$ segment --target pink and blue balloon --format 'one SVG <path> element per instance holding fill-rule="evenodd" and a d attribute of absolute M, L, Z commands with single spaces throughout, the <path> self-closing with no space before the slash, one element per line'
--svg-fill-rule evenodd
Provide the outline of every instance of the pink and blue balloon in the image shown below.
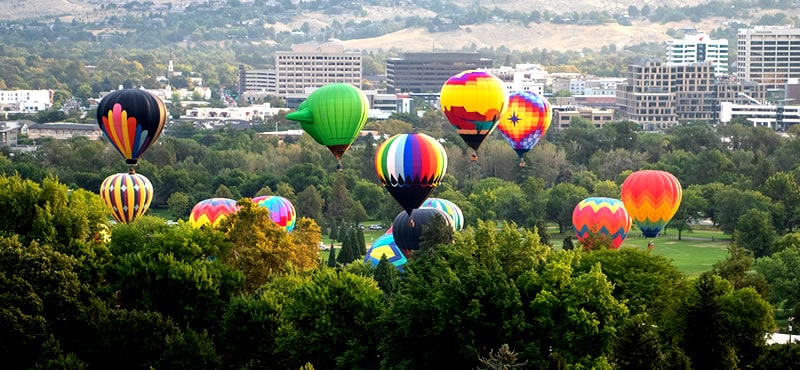
<path fill-rule="evenodd" d="M 238 206 L 235 200 L 226 198 L 211 198 L 199 202 L 194 206 L 190 214 L 189 219 L 190 225 L 196 228 L 207 226 L 215 227 L 221 223 L 224 219 L 238 211 Z"/>
<path fill-rule="evenodd" d="M 270 218 L 274 223 L 288 232 L 291 232 L 294 228 L 296 221 L 296 211 L 294 205 L 286 198 L 278 196 L 261 196 L 251 199 L 257 205 L 268 209 Z"/>

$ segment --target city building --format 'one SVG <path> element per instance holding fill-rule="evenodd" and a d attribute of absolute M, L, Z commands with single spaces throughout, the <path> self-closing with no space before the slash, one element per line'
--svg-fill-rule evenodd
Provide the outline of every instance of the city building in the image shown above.
<path fill-rule="evenodd" d="M 544 94 L 544 87 L 547 81 L 547 71 L 543 69 L 540 65 L 534 64 L 518 64 L 514 67 L 504 66 L 497 68 L 487 68 L 485 70 L 502 80 L 508 92 L 521 91 L 531 91 L 540 94 Z"/>
<path fill-rule="evenodd" d="M 664 129 L 682 122 L 697 121 L 717 122 L 719 118 L 720 101 L 739 103 L 765 98 L 765 90 L 761 85 L 743 83 L 727 78 L 719 78 L 715 76 L 713 61 L 694 63 L 662 63 L 658 61 L 646 61 L 641 63 L 628 66 L 626 83 L 617 84 L 617 104 L 621 119 L 637 122 L 644 128 L 648 130 Z"/>
<path fill-rule="evenodd" d="M 404 53 L 403 58 L 391 58 L 386 61 L 387 87 L 387 93 L 439 93 L 444 83 L 452 76 L 466 70 L 485 68 L 491 68 L 493 63 L 491 59 L 481 57 L 479 53 L 461 52 L 449 52 L 445 53 L 426 52 L 422 53 Z"/>
<path fill-rule="evenodd" d="M 749 104 L 737 104 L 730 102 L 722 102 L 720 109 L 720 123 L 728 123 L 735 118 L 743 118 L 750 122 L 755 126 L 762 126 L 771 128 L 775 130 L 783 130 L 788 126 L 800 123 L 800 106 L 796 105 L 779 105 L 767 104 L 763 105 Z"/>
<path fill-rule="evenodd" d="M 55 123 L 37 123 L 28 126 L 28 137 L 33 140 L 47 137 L 59 140 L 63 140 L 78 136 L 84 136 L 92 140 L 100 140 L 103 136 L 102 132 L 97 124 L 84 124 L 57 122 Z"/>
<path fill-rule="evenodd" d="M 736 75 L 740 80 L 753 81 L 763 86 L 767 89 L 784 89 L 784 83 L 791 78 L 800 78 L 800 29 L 787 26 L 755 26 L 751 28 L 738 30 L 737 45 L 737 68 Z"/>
<path fill-rule="evenodd" d="M 223 108 L 201 107 L 190 108 L 186 110 L 186 114 L 181 116 L 181 119 L 216 120 L 240 120 L 244 121 L 265 120 L 281 112 L 288 112 L 290 108 L 274 108 L 268 103 L 264 103 L 259 105 L 253 105 L 245 107 L 227 107 Z"/>
<path fill-rule="evenodd" d="M 714 73 L 718 75 L 727 75 L 729 63 L 728 60 L 729 48 L 727 39 L 712 40 L 707 34 L 699 33 L 685 35 L 683 39 L 671 39 L 666 42 L 666 63 L 693 63 L 711 61 L 714 67 Z"/>
<path fill-rule="evenodd" d="M 0 107 L 6 111 L 26 113 L 34 113 L 40 111 L 46 110 L 51 108 L 53 103 L 53 90 L 0 90 Z"/>
<path fill-rule="evenodd" d="M 572 118 L 581 118 L 589 121 L 597 128 L 602 128 L 604 125 L 612 122 L 614 118 L 614 109 L 599 109 L 588 107 L 564 106 L 552 106 L 553 114 L 550 129 L 560 130 L 569 128 Z"/>
<path fill-rule="evenodd" d="M 245 69 L 245 66 L 240 64 L 239 69 L 239 95 L 249 100 L 253 100 L 264 97 L 271 94 L 276 94 L 276 69 Z"/>
<path fill-rule="evenodd" d="M 362 79 L 362 58 L 359 53 L 347 51 L 346 47 L 339 43 L 328 43 L 324 44 L 305 44 L 293 45 L 291 51 L 279 51 L 275 53 L 275 94 L 282 97 L 292 94 L 304 94 L 308 88 L 317 88 L 332 83 L 348 83 L 360 88 Z"/>

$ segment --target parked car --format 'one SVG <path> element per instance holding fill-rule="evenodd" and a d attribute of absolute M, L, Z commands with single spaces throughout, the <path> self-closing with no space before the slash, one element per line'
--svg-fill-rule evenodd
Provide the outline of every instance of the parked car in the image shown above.
<path fill-rule="evenodd" d="M 384 228 L 380 225 L 372 224 L 374 225 L 370 225 L 369 228 L 371 230 L 381 230 Z"/>
<path fill-rule="evenodd" d="M 323 251 L 330 250 L 330 246 L 325 245 L 325 243 L 323 242 L 319 242 L 318 244 L 318 248 Z"/>

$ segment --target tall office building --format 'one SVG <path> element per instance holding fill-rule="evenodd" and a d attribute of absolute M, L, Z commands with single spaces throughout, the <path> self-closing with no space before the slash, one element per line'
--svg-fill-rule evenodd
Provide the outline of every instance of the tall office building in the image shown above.
<path fill-rule="evenodd" d="M 483 58 L 477 53 L 457 52 L 445 53 L 425 52 L 427 53 L 405 53 L 403 58 L 391 58 L 386 61 L 387 83 L 387 93 L 439 93 L 444 83 L 452 76 L 466 70 L 492 67 L 492 59 Z"/>
<path fill-rule="evenodd" d="M 617 102 L 621 118 L 639 123 L 646 129 L 662 129 L 684 122 L 696 121 L 717 122 L 719 118 L 720 102 L 743 102 L 747 99 L 763 98 L 763 90 L 749 88 L 745 84 L 725 78 L 715 77 L 714 67 L 711 61 L 700 63 L 662 63 L 658 61 L 647 61 L 642 63 L 627 66 L 627 81 L 617 85 Z"/>
<path fill-rule="evenodd" d="M 276 52 L 276 66 L 275 70 L 276 88 L 276 95 L 285 96 L 291 94 L 304 94 L 309 89 L 317 88 L 330 83 L 348 83 L 360 88 L 362 80 L 362 58 L 359 53 L 348 52 L 344 45 L 335 43 L 313 44 L 292 45 L 292 51 L 282 51 Z"/>
<path fill-rule="evenodd" d="M 707 34 L 697 33 L 698 34 L 685 35 L 683 39 L 673 39 L 666 42 L 666 63 L 691 63 L 711 61 L 714 67 L 714 72 L 719 75 L 723 75 L 728 73 L 728 57 L 729 51 L 727 39 L 713 40 Z"/>
<path fill-rule="evenodd" d="M 276 73 L 274 69 L 245 69 L 245 65 L 239 65 L 239 96 L 250 95 L 257 95 L 276 94 Z"/>
<path fill-rule="evenodd" d="M 784 84 L 791 78 L 800 78 L 800 29 L 783 26 L 754 26 L 753 28 L 739 29 L 737 45 L 737 76 L 740 80 L 753 81 L 769 89 L 784 89 Z"/>

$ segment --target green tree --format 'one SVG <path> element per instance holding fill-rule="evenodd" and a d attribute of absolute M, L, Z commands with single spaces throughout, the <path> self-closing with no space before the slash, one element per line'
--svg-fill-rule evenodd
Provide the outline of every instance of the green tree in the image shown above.
<path fill-rule="evenodd" d="M 682 347 L 689 357 L 694 368 L 735 369 L 737 365 L 736 355 L 729 332 L 725 326 L 725 318 L 723 314 L 721 298 L 732 290 L 731 284 L 716 275 L 704 272 L 694 283 L 687 304 L 685 318 L 685 328 Z"/>
<path fill-rule="evenodd" d="M 735 245 L 748 250 L 752 252 L 756 258 L 767 256 L 772 254 L 772 250 L 773 244 L 778 237 L 769 219 L 769 215 L 765 212 L 754 209 L 750 209 L 739 217 L 733 236 L 733 242 Z"/>
<path fill-rule="evenodd" d="M 800 277 L 797 272 L 800 267 L 800 248 L 791 247 L 775 253 L 771 256 L 758 259 L 755 264 L 755 270 L 764 275 L 770 287 L 769 294 L 769 301 L 776 305 L 777 307 L 791 309 L 795 316 L 800 315 L 800 284 Z"/>
<path fill-rule="evenodd" d="M 677 211 L 667 226 L 678 230 L 678 240 L 682 240 L 682 231 L 692 231 L 692 225 L 697 223 L 697 222 L 702 216 L 704 210 L 708 207 L 707 202 L 698 192 L 695 187 L 690 187 L 683 191 L 680 205 Z"/>
<path fill-rule="evenodd" d="M 387 260 L 385 255 L 382 255 L 380 261 L 374 271 L 373 276 L 379 287 L 384 293 L 385 296 L 391 296 L 395 290 L 398 283 L 398 275 L 397 268 Z"/>
<path fill-rule="evenodd" d="M 735 289 L 740 289 L 746 287 L 752 287 L 758 291 L 762 296 L 766 296 L 769 286 L 765 278 L 762 274 L 753 271 L 754 265 L 754 259 L 751 252 L 733 243 L 728 247 L 728 254 L 727 258 L 714 264 L 712 272 L 729 281 Z"/>
<path fill-rule="evenodd" d="M 324 206 L 324 200 L 322 196 L 315 186 L 312 185 L 302 190 L 297 196 L 297 201 L 295 204 L 297 215 L 300 216 L 309 217 L 315 220 L 318 225 L 325 225 L 325 219 L 322 212 Z"/>
<path fill-rule="evenodd" d="M 353 244 L 353 240 L 351 237 L 351 229 L 347 229 L 342 231 L 343 236 L 342 238 L 342 246 L 339 254 L 336 261 L 341 264 L 344 265 L 348 264 L 356 260 L 357 256 L 355 250 L 356 248 Z"/>
<path fill-rule="evenodd" d="M 167 201 L 170 213 L 177 218 L 183 218 L 188 217 L 194 204 L 192 199 L 186 194 L 181 192 L 176 192 L 171 195 Z"/>
<path fill-rule="evenodd" d="M 298 289 L 291 291 L 283 305 L 282 324 L 276 336 L 279 351 L 285 353 L 288 358 L 288 368 L 298 368 L 308 361 L 310 352 L 314 354 L 314 367 L 320 369 L 349 368 L 377 368 L 380 358 L 374 354 L 379 338 L 378 319 L 385 310 L 383 294 L 373 279 L 334 269 L 321 269 L 315 271 L 307 281 Z"/>
<path fill-rule="evenodd" d="M 584 188 L 571 184 L 565 183 L 561 183 L 552 187 L 548 192 L 546 208 L 547 219 L 557 222 L 559 229 L 559 233 L 562 234 L 572 225 L 572 213 L 576 205 L 582 200 L 588 197 L 588 191 Z"/>
<path fill-rule="evenodd" d="M 768 178 L 762 187 L 762 192 L 773 200 L 780 203 L 786 212 L 785 222 L 783 226 L 788 232 L 792 232 L 797 216 L 797 208 L 800 203 L 800 186 L 792 175 L 783 172 L 779 172 Z"/>
<path fill-rule="evenodd" d="M 215 191 L 213 195 L 215 198 L 219 198 L 238 199 L 228 187 L 223 184 L 221 184 Z"/>

